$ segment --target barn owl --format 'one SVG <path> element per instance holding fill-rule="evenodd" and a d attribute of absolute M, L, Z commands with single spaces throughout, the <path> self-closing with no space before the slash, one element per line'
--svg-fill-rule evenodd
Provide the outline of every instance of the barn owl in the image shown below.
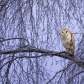
<path fill-rule="evenodd" d="M 61 40 L 63 44 L 64 48 L 65 46 L 66 51 L 64 51 L 74 55 L 75 42 L 74 37 L 70 30 L 66 28 L 62 28 L 64 29 L 61 29 L 60 34 L 61 32 Z"/>

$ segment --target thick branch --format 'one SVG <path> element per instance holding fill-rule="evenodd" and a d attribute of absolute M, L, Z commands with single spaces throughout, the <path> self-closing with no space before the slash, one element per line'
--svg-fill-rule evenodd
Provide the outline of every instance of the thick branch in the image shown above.
<path fill-rule="evenodd" d="M 68 59 L 72 61 L 73 61 L 73 62 L 78 64 L 78 66 L 84 67 L 84 62 L 83 62 L 76 57 L 66 53 L 53 51 L 48 50 L 44 49 L 32 48 L 21 48 L 19 49 L 11 50 L 5 51 L 1 50 L 0 53 L 1 54 L 9 54 L 14 53 L 27 52 L 33 52 L 44 53 L 44 55 L 58 56 L 63 58 Z M 38 57 L 38 56 L 37 55 L 37 57 Z M 41 57 L 42 57 L 42 56 L 41 55 Z"/>

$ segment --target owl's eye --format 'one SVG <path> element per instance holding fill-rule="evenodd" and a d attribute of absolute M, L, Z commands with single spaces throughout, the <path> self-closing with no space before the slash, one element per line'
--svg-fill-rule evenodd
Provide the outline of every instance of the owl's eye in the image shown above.
<path fill-rule="evenodd" d="M 67 30 L 66 33 L 68 32 Z"/>
<path fill-rule="evenodd" d="M 63 31 L 62 32 L 63 34 Z"/>

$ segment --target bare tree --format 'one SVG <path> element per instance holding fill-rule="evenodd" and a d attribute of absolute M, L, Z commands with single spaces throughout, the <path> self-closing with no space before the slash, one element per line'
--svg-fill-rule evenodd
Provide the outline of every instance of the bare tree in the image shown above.
<path fill-rule="evenodd" d="M 76 1 L 74 0 L 47 0 L 1 0 L 0 3 L 0 84 L 40 84 L 38 83 L 45 84 L 83 84 L 84 80 L 84 75 L 83 77 L 84 69 L 84 62 L 83 56 L 84 52 L 84 31 L 84 19 L 84 14 L 83 12 L 84 8 L 84 4 L 83 0 Z M 60 29 L 66 27 L 68 27 L 73 33 L 75 37 L 75 54 L 73 57 L 71 54 L 62 52 L 64 49 L 60 40 Z M 48 58 L 48 56 L 51 60 L 52 58 L 56 60 L 56 61 L 52 60 L 52 62 L 56 62 L 57 61 L 57 65 L 59 62 L 61 67 L 61 70 L 55 72 L 53 76 L 48 71 L 45 67 L 44 65 Z M 56 67 L 55 69 L 59 67 L 55 66 Z"/>

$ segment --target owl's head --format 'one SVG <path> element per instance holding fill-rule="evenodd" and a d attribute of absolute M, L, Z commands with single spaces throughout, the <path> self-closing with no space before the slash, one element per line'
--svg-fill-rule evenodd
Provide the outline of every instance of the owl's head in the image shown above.
<path fill-rule="evenodd" d="M 61 36 L 66 37 L 71 34 L 70 30 L 66 28 L 62 28 L 64 29 L 61 29 L 60 34 L 61 32 Z"/>

